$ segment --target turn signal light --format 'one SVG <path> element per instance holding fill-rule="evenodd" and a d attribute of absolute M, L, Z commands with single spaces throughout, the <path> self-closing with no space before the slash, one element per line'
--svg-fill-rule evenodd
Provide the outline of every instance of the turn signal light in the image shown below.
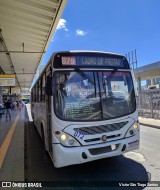
<path fill-rule="evenodd" d="M 57 135 L 60 135 L 61 132 L 59 131 L 55 131 L 56 136 Z"/>

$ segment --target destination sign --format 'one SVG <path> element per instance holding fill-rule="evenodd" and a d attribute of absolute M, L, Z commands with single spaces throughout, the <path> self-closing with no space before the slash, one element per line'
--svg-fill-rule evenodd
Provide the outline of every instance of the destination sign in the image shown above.
<path fill-rule="evenodd" d="M 101 66 L 118 67 L 123 67 L 121 68 L 125 67 L 124 64 L 125 61 L 124 61 L 123 57 L 114 58 L 108 57 L 96 57 L 80 56 L 62 56 L 61 59 L 62 65 L 65 66 Z"/>
<path fill-rule="evenodd" d="M 15 86 L 15 74 L 0 74 L 0 86 L 5 86 L 3 87 L 8 86 Z"/>

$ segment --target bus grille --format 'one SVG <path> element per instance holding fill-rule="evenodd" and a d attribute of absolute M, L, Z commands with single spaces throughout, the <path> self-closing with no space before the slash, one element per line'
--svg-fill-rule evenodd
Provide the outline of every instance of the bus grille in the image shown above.
<path fill-rule="evenodd" d="M 120 144 L 115 144 L 117 145 L 112 145 L 104 147 L 97 148 L 91 149 L 89 149 L 90 154 L 92 155 L 96 155 L 105 153 L 113 151 L 117 149 L 119 145 Z"/>
<path fill-rule="evenodd" d="M 118 123 L 103 125 L 99 126 L 85 127 L 78 128 L 74 128 L 74 131 L 76 131 L 85 135 L 90 135 L 99 134 L 103 133 L 116 131 L 119 130 L 129 122 L 127 121 L 125 122 Z"/>
<path fill-rule="evenodd" d="M 103 140 L 101 139 L 102 137 L 98 138 L 95 138 L 83 140 L 88 143 L 89 142 L 93 142 Z M 116 134 L 118 135 L 107 136 L 107 140 L 115 138 L 120 137 L 121 134 Z"/>

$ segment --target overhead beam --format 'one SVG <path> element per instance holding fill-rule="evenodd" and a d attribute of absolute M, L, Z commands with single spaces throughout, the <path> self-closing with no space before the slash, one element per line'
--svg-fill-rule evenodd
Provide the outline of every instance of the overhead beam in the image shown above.
<path fill-rule="evenodd" d="M 32 75 L 37 73 L 14 73 L 17 74 L 32 74 Z"/>
<path fill-rule="evenodd" d="M 20 81 L 22 82 L 18 82 L 21 83 L 31 83 L 33 81 Z"/>
<path fill-rule="evenodd" d="M 45 51 L 36 52 L 26 51 L 0 51 L 0 53 L 45 53 Z"/>

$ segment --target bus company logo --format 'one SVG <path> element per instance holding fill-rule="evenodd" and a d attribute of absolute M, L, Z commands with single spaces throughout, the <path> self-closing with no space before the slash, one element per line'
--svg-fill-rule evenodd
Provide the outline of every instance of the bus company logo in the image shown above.
<path fill-rule="evenodd" d="M 105 135 L 102 136 L 102 141 L 106 141 L 107 140 L 107 136 Z"/>
<path fill-rule="evenodd" d="M 11 182 L 2 182 L 2 187 L 11 187 Z"/>

